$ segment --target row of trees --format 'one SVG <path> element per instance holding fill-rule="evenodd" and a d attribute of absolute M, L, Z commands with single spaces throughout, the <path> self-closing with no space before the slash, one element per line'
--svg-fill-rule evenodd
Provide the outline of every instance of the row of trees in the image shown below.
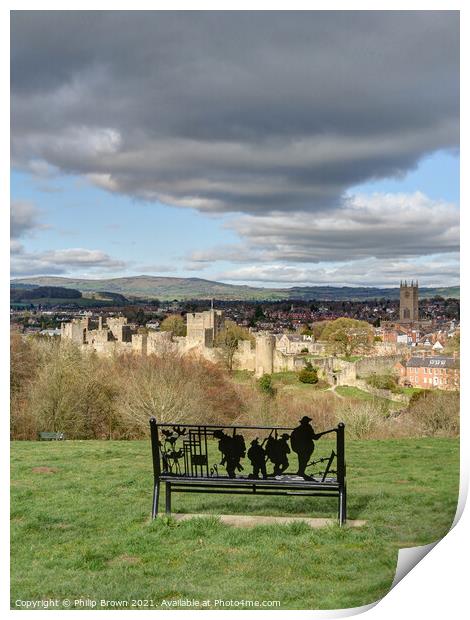
<path fill-rule="evenodd" d="M 306 399 L 305 392 L 276 390 L 269 375 L 256 382 L 237 384 L 222 367 L 190 357 L 182 357 L 169 353 L 161 357 L 124 355 L 107 358 L 99 357 L 93 352 L 85 352 L 72 343 L 59 343 L 55 340 L 15 335 L 11 342 L 11 433 L 13 439 L 36 439 L 38 431 L 62 431 L 71 439 L 124 439 L 144 437 L 148 431 L 148 419 L 153 416 L 162 421 L 172 422 L 295 426 L 303 415 L 313 418 L 315 428 L 329 429 L 340 421 L 346 422 L 349 435 L 360 438 L 458 434 L 459 394 L 434 391 L 414 397 L 409 408 L 397 418 L 392 417 L 375 403 L 340 399 L 329 393 L 312 391 Z"/>
<path fill-rule="evenodd" d="M 62 431 L 70 438 L 123 438 L 142 437 L 147 431 L 149 418 L 154 416 L 163 421 L 188 422 L 230 422 L 240 413 L 241 403 L 236 389 L 223 369 L 204 361 L 181 357 L 169 353 L 163 357 L 124 355 L 107 358 L 100 357 L 94 352 L 85 352 L 72 343 L 59 343 L 52 339 L 24 338 L 14 335 L 11 342 L 11 436 L 16 439 L 34 439 L 39 431 Z"/>

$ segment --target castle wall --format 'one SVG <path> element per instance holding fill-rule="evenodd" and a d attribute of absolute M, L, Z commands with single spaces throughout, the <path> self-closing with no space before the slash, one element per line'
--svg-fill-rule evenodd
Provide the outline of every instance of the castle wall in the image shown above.
<path fill-rule="evenodd" d="M 256 336 L 255 361 L 255 373 L 258 378 L 265 374 L 272 374 L 274 369 L 274 360 L 275 338 L 272 334 L 265 334 Z"/>
<path fill-rule="evenodd" d="M 109 317 L 106 328 L 90 329 L 90 319 L 77 319 L 61 326 L 61 334 L 64 339 L 70 339 L 84 347 L 91 347 L 102 355 L 109 356 L 124 353 L 132 353 L 138 355 L 163 355 L 168 354 L 191 355 L 208 360 L 213 363 L 220 363 L 224 356 L 222 350 L 214 345 L 214 336 L 224 325 L 223 314 L 219 311 L 210 310 L 202 313 L 187 314 L 188 337 L 175 337 L 169 332 L 152 331 L 147 334 L 133 334 L 125 317 Z M 366 358 L 355 363 L 350 363 L 333 357 L 319 357 L 325 351 L 325 343 L 308 341 L 288 341 L 293 345 L 291 354 L 277 348 L 281 340 L 286 343 L 285 338 L 276 338 L 270 333 L 261 333 L 256 336 L 254 348 L 249 340 L 239 342 L 233 360 L 233 369 L 253 371 L 257 377 L 275 372 L 293 371 L 298 372 L 306 365 L 306 357 L 297 355 L 297 350 L 307 348 L 319 356 L 309 360 L 318 369 L 320 377 L 338 385 L 356 385 L 357 374 L 366 375 L 372 372 L 381 372 L 392 367 L 401 355 L 385 355 L 381 357 Z M 103 327 L 101 320 L 97 327 Z"/>
<path fill-rule="evenodd" d="M 109 317 L 107 320 L 107 326 L 113 336 L 117 341 L 124 342 L 131 342 L 132 338 L 131 330 L 127 323 L 126 317 Z"/>
<path fill-rule="evenodd" d="M 147 334 L 143 333 L 144 334 L 136 334 L 132 335 L 131 345 L 133 353 L 141 355 L 146 356 L 148 352 L 148 339 Z"/>
<path fill-rule="evenodd" d="M 105 329 L 99 329 L 97 330 L 89 330 L 87 333 L 87 343 L 93 345 L 96 343 L 102 343 L 110 341 L 110 334 L 109 330 Z"/>
<path fill-rule="evenodd" d="M 86 342 L 87 331 L 89 326 L 89 321 L 88 317 L 83 319 L 74 319 L 70 322 L 66 323 L 61 323 L 61 338 L 71 340 L 77 344 L 82 344 Z"/>
<path fill-rule="evenodd" d="M 95 342 L 93 345 L 93 349 L 100 355 L 107 357 L 111 357 L 115 355 L 120 355 L 126 353 L 133 353 L 132 343 L 124 342 L 120 342 L 111 340 L 106 342 Z M 84 345 L 84 347 L 88 347 L 91 345 Z"/>
<path fill-rule="evenodd" d="M 171 332 L 155 332 L 153 331 L 147 334 L 147 354 L 162 355 L 170 351 L 176 351 L 177 346 L 172 340 L 172 336 Z"/>
<path fill-rule="evenodd" d="M 359 360 L 355 363 L 357 373 L 361 378 L 372 373 L 383 373 L 392 370 L 396 363 L 403 358 L 403 354 L 398 353 L 390 355 L 377 357 L 369 357 Z"/>
<path fill-rule="evenodd" d="M 198 313 L 189 313 L 186 315 L 187 329 L 187 337 L 189 341 L 209 347 L 213 346 L 218 334 L 224 328 L 224 317 L 222 311 L 213 309 Z"/>
<path fill-rule="evenodd" d="M 247 340 L 242 340 L 238 342 L 238 346 L 237 350 L 234 355 L 233 362 L 233 368 L 236 370 L 246 370 L 254 372 L 256 365 L 256 354 L 255 350 L 252 346 L 251 341 Z"/>

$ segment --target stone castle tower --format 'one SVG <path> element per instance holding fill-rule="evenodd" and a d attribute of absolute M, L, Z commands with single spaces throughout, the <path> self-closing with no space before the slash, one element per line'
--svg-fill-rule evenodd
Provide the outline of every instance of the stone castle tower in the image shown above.
<path fill-rule="evenodd" d="M 418 281 L 414 282 L 412 280 L 409 286 L 406 280 L 400 282 L 400 305 L 399 318 L 400 322 L 415 322 L 419 320 L 418 299 Z"/>

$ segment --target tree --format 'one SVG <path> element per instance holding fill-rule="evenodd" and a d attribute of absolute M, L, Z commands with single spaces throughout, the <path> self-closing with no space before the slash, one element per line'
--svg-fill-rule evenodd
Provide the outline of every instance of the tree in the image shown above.
<path fill-rule="evenodd" d="M 203 360 L 182 357 L 170 352 L 164 356 L 137 357 L 132 355 L 119 357 L 116 363 L 122 387 L 119 403 L 119 408 L 123 423 L 130 436 L 139 437 L 148 432 L 148 419 L 155 416 L 159 422 L 220 424 L 229 423 L 240 413 L 241 402 L 236 390 L 224 371 L 215 365 Z"/>
<path fill-rule="evenodd" d="M 323 320 L 325 321 L 320 321 L 313 323 L 312 328 L 312 332 L 315 339 L 318 340 L 322 337 L 322 334 L 325 329 L 332 321 L 331 321 Z"/>
<path fill-rule="evenodd" d="M 160 328 L 163 331 L 171 331 L 174 336 L 186 336 L 186 324 L 182 316 L 178 314 L 174 314 L 166 317 L 161 323 Z"/>
<path fill-rule="evenodd" d="M 399 392 L 398 385 L 398 376 L 394 372 L 390 371 L 379 374 L 373 373 L 366 377 L 366 382 L 373 387 L 380 389 L 389 390 L 393 392 Z"/>
<path fill-rule="evenodd" d="M 443 352 L 446 354 L 451 354 L 451 355 L 455 353 L 459 355 L 460 355 L 460 331 L 457 331 L 452 338 L 448 338 L 445 348 Z"/>
<path fill-rule="evenodd" d="M 363 354 L 369 352 L 373 345 L 373 331 L 371 325 L 367 322 L 354 319 L 344 318 L 340 318 L 328 323 L 321 334 L 321 340 L 327 341 L 329 351 L 335 355 L 339 354 L 349 358 L 354 354 Z"/>
<path fill-rule="evenodd" d="M 258 385 L 261 391 L 268 396 L 275 397 L 276 391 L 272 384 L 272 378 L 270 374 L 263 374 L 258 381 Z"/>
<path fill-rule="evenodd" d="M 247 340 L 254 341 L 253 337 L 247 329 L 238 325 L 234 321 L 226 320 L 224 327 L 218 334 L 215 341 L 216 346 L 220 349 L 220 353 L 223 360 L 228 369 L 231 371 L 233 367 L 233 359 L 238 346 L 239 340 Z"/>
<path fill-rule="evenodd" d="M 313 367 L 312 363 L 309 361 L 307 361 L 303 369 L 299 372 L 298 377 L 299 381 L 303 383 L 310 384 L 314 384 L 318 382 L 318 369 Z"/>
<path fill-rule="evenodd" d="M 255 309 L 254 317 L 255 321 L 257 321 L 265 319 L 265 317 L 262 306 L 261 305 L 257 305 Z"/>
<path fill-rule="evenodd" d="M 309 369 L 306 367 L 299 372 L 298 377 L 299 381 L 306 384 L 314 384 L 318 382 L 318 377 L 317 370 L 313 368 Z"/>

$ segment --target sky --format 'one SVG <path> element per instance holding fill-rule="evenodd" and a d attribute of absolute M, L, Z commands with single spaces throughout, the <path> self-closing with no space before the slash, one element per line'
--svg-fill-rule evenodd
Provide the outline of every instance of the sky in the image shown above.
<path fill-rule="evenodd" d="M 141 274 L 200 278 L 260 286 L 348 285 L 397 286 L 401 279 L 418 279 L 423 286 L 447 286 L 459 283 L 459 13 L 431 11 L 305 12 L 77 12 L 13 11 L 11 25 L 11 276 L 47 275 L 106 278 Z"/>

